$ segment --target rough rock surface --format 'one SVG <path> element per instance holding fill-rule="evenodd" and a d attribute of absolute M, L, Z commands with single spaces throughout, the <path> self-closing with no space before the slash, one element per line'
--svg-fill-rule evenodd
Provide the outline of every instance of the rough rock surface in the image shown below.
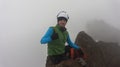
<path fill-rule="evenodd" d="M 77 35 L 75 43 L 82 47 L 83 49 L 84 47 L 84 51 L 87 53 L 88 57 L 88 61 L 87 59 L 88 66 L 86 67 L 120 67 L 120 51 L 119 53 L 120 49 L 120 46 L 116 43 L 109 43 L 101 41 L 97 42 L 94 42 L 96 41 L 92 39 L 94 38 L 91 37 L 83 31 L 81 32 Z"/>
<path fill-rule="evenodd" d="M 79 32 L 76 38 L 75 43 L 83 48 L 84 52 L 86 53 L 88 57 L 86 61 L 87 63 L 87 67 L 120 67 L 120 51 L 119 53 L 120 49 L 120 46 L 116 43 L 109 43 L 101 41 L 97 42 L 91 37 L 83 31 Z M 58 67 L 83 67 L 75 60 L 66 60 L 68 61 L 64 61 L 57 66 Z"/>

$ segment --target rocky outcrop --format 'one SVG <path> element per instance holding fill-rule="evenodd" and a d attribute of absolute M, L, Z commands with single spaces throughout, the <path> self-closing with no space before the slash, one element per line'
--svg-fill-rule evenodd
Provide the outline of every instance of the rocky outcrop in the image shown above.
<path fill-rule="evenodd" d="M 120 46 L 116 43 L 108 43 L 100 41 L 101 42 L 97 42 L 97 44 L 99 47 L 102 53 L 102 55 L 104 62 L 106 66 L 107 67 L 120 67 L 120 63 L 119 65 L 120 59 L 120 51 L 119 53 L 120 49 Z"/>
<path fill-rule="evenodd" d="M 96 42 L 91 36 L 90 36 L 83 31 L 82 31 L 80 32 L 79 32 L 76 38 L 75 43 L 82 48 L 87 55 L 88 57 L 86 61 L 87 63 L 87 67 L 120 67 L 120 63 L 119 65 L 120 59 L 120 54 L 119 50 L 120 52 L 120 47 L 117 43 L 113 43 L 109 42 L 110 43 L 101 41 Z M 70 60 L 72 59 L 64 61 L 57 66 L 58 67 L 82 67 L 80 63 L 79 64 L 77 60 Z"/>
<path fill-rule="evenodd" d="M 101 41 L 96 42 L 95 39 L 94 41 L 92 37 L 91 37 L 83 31 L 81 32 L 77 35 L 75 43 L 82 47 L 82 49 L 83 47 L 85 52 L 88 56 L 88 58 L 87 63 L 88 63 L 87 67 L 117 67 L 115 66 L 120 67 L 120 63 L 119 65 L 120 59 L 120 51 L 119 53 L 120 49 L 120 46 L 116 43 L 110 43 L 109 41 L 109 43 Z"/>

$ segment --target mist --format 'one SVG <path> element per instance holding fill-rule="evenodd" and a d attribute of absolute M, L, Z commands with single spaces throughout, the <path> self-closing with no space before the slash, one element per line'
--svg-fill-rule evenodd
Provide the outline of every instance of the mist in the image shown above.
<path fill-rule="evenodd" d="M 103 20 L 98 20 L 97 19 L 89 21 L 87 25 L 86 26 L 87 30 L 87 34 L 88 32 L 90 36 L 91 35 L 95 40 L 100 41 L 98 40 L 102 41 L 111 42 L 120 43 L 120 38 L 119 33 L 120 35 L 120 30 L 114 27 Z"/>
<path fill-rule="evenodd" d="M 77 35 L 80 31 L 85 31 L 90 35 L 96 40 L 101 40 L 109 42 L 120 42 L 120 26 L 119 28 L 120 22 L 120 10 L 119 5 L 120 7 L 120 1 L 118 0 L 0 0 L 0 67 L 45 67 L 45 63 L 47 54 L 47 45 L 41 45 L 40 42 L 41 37 L 44 35 L 47 30 L 49 26 L 53 26 L 57 24 L 56 16 L 59 11 L 64 10 L 69 14 L 70 18 L 67 24 L 67 30 L 68 30 L 71 37 L 71 40 L 74 42 Z"/>

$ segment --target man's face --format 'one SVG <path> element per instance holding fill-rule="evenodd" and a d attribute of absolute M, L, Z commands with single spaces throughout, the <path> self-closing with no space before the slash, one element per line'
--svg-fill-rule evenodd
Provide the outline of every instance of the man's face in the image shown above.
<path fill-rule="evenodd" d="M 62 20 L 58 21 L 58 23 L 61 27 L 65 27 L 65 26 L 67 22 L 66 20 Z"/>

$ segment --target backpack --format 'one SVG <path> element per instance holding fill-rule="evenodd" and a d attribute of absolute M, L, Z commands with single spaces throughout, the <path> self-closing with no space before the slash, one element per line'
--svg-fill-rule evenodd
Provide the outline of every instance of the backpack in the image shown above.
<path fill-rule="evenodd" d="M 81 51 L 79 50 L 77 50 L 73 48 L 68 45 L 66 46 L 65 47 L 65 56 L 66 56 L 70 59 L 82 58 L 86 60 L 87 58 L 87 53 L 86 55 L 85 51 L 83 55 L 81 55 Z M 81 49 L 82 51 L 83 53 L 83 49 Z"/>

